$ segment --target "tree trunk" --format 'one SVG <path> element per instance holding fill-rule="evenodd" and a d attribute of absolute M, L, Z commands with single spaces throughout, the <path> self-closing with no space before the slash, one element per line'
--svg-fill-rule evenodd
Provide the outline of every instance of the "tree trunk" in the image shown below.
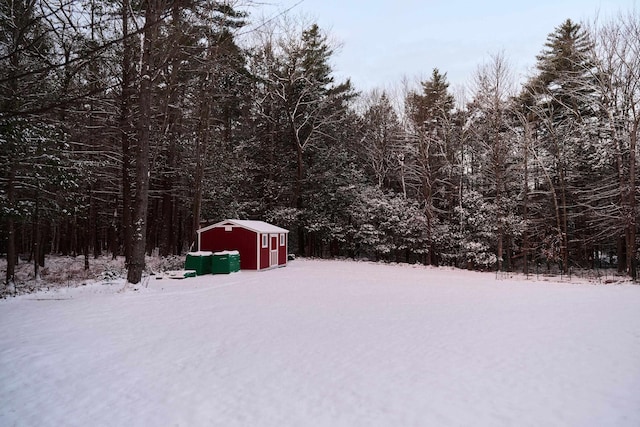
<path fill-rule="evenodd" d="M 172 253 L 175 239 L 174 208 L 174 199 L 173 192 L 177 162 L 176 144 L 180 136 L 177 129 L 180 112 L 178 105 L 179 99 L 179 75 L 181 58 L 177 50 L 171 60 L 171 73 L 169 79 L 169 94 L 165 113 L 166 119 L 164 130 L 167 141 L 167 163 L 164 169 L 162 199 L 159 229 L 160 240 L 159 245 L 159 256 L 166 257 Z M 175 2 L 172 7 L 172 33 L 179 51 L 180 29 L 181 23 L 180 2 Z"/>
<path fill-rule="evenodd" d="M 303 167 L 303 150 L 299 143 L 296 140 L 297 156 L 297 169 L 295 190 L 294 197 L 294 203 L 299 212 L 301 212 L 304 206 L 302 193 Z M 298 247 L 298 256 L 305 256 L 305 231 L 302 223 L 297 223 Z"/>
<path fill-rule="evenodd" d="M 529 273 L 529 266 L 528 262 L 529 254 L 529 243 L 528 220 L 528 162 L 529 138 L 531 134 L 530 132 L 529 123 L 525 122 L 524 124 L 525 128 L 524 165 L 524 177 L 523 200 L 523 221 L 525 225 L 523 236 L 523 273 L 527 276 Z"/>
<path fill-rule="evenodd" d="M 93 246 L 93 254 L 94 260 L 101 256 L 101 241 L 99 229 L 98 210 L 99 209 L 96 205 L 97 203 L 93 194 L 94 191 L 92 187 L 90 190 L 90 221 L 91 243 Z M 99 187 L 100 183 L 96 186 Z"/>
<path fill-rule="evenodd" d="M 637 214 L 636 209 L 636 150 L 638 130 L 640 122 L 640 117 L 633 124 L 630 136 L 629 180 L 629 222 L 628 229 L 627 254 L 627 265 L 629 276 L 635 281 L 637 277 L 636 266 L 636 236 L 637 232 L 636 227 L 636 218 Z"/>
<path fill-rule="evenodd" d="M 91 225 L 90 212 L 89 212 L 84 222 L 83 233 L 83 242 L 82 246 L 84 262 L 84 271 L 88 271 L 90 267 L 89 260 L 89 249 L 91 237 Z"/>
<path fill-rule="evenodd" d="M 202 194 L 203 190 L 202 185 L 203 175 L 203 166 L 199 164 L 196 168 L 196 173 L 195 175 L 196 183 L 194 191 L 194 195 L 192 211 L 192 218 L 191 229 L 189 234 L 190 240 L 190 244 L 195 250 L 197 247 L 197 231 L 200 226 L 202 198 Z"/>
<path fill-rule="evenodd" d="M 39 207 L 40 191 L 37 187 L 35 198 L 35 208 L 33 222 L 33 251 L 34 279 L 38 281 L 40 272 L 39 273 L 40 245 L 40 238 L 39 215 Z"/>
<path fill-rule="evenodd" d="M 150 145 L 152 74 L 154 70 L 153 51 L 157 35 L 158 21 L 160 9 L 160 0 L 153 0 L 148 2 L 145 17 L 144 41 L 142 54 L 139 96 L 139 116 L 137 128 L 138 139 L 136 153 L 136 182 L 135 205 L 133 216 L 133 221 L 131 257 L 128 267 L 127 282 L 133 284 L 140 283 L 145 265 L 149 179 L 150 171 L 149 155 Z"/>
<path fill-rule="evenodd" d="M 200 226 L 203 192 L 205 163 L 207 160 L 209 140 L 209 122 L 211 111 L 211 107 L 210 100 L 203 97 L 200 105 L 199 124 L 196 144 L 196 164 L 194 176 L 194 193 L 192 209 L 192 216 L 191 229 L 189 235 L 190 240 L 189 245 L 196 245 L 197 235 L 197 231 Z M 203 94 L 207 86 L 203 83 Z"/>
<path fill-rule="evenodd" d="M 5 280 L 5 285 L 9 286 L 13 284 L 15 279 L 15 268 L 17 257 L 15 235 L 15 221 L 13 215 L 9 214 L 7 218 L 7 266 Z M 12 164 L 8 173 L 7 190 L 7 201 L 10 208 L 14 207 L 15 198 L 14 191 L 15 171 Z"/>
<path fill-rule="evenodd" d="M 503 271 L 503 248 L 505 236 L 503 223 L 504 219 L 503 220 L 504 215 L 502 211 L 502 198 L 503 178 L 500 162 L 498 157 L 495 164 L 496 188 L 496 197 L 495 201 L 497 209 L 496 210 L 497 216 L 496 218 L 498 226 L 497 235 L 497 271 Z M 495 150 L 499 149 L 497 146 Z M 496 142 L 497 145 L 500 142 Z"/>
<path fill-rule="evenodd" d="M 114 208 L 113 216 L 109 228 L 109 247 L 112 254 L 112 259 L 115 260 L 118 254 L 118 241 L 117 237 L 118 219 L 118 205 L 117 198 L 116 196 L 113 204 Z"/>
<path fill-rule="evenodd" d="M 618 175 L 619 191 L 619 203 L 623 211 L 620 228 L 625 234 L 628 227 L 628 217 L 627 206 L 630 200 L 625 189 L 626 188 L 624 168 L 623 152 L 622 141 L 618 135 L 616 126 L 613 124 L 617 121 L 609 109 L 609 115 L 610 131 L 617 146 L 616 163 L 616 167 Z M 627 260 L 625 252 L 627 241 L 625 237 L 618 237 L 616 240 L 616 244 L 617 266 L 618 273 L 625 273 L 626 271 Z"/>
<path fill-rule="evenodd" d="M 569 259 L 568 252 L 569 251 L 568 244 L 568 219 L 566 191 L 566 182 L 564 174 L 564 169 L 561 169 L 561 195 L 562 211 L 561 248 L 562 267 L 564 274 L 568 273 L 569 269 L 568 263 Z"/>
<path fill-rule="evenodd" d="M 133 95 L 132 83 L 133 69 L 133 51 L 128 30 L 130 0 L 123 0 L 122 7 L 123 45 L 122 70 L 122 87 L 121 100 L 120 123 L 122 158 L 122 204 L 123 214 L 122 218 L 123 250 L 125 258 L 125 265 L 128 265 L 131 256 L 132 238 L 132 192 L 130 175 L 131 163 L 131 102 Z"/>
<path fill-rule="evenodd" d="M 617 238 L 617 252 L 616 250 L 617 258 L 617 262 L 618 260 L 617 267 L 618 273 L 624 273 L 627 271 L 626 266 L 627 257 L 626 256 L 627 240 L 626 235 L 622 235 Z"/>
<path fill-rule="evenodd" d="M 170 186 L 165 181 L 164 192 L 162 199 L 162 206 L 160 232 L 161 238 L 159 246 L 159 256 L 164 257 L 171 255 L 174 229 L 173 212 L 173 199 L 170 193 Z"/>
<path fill-rule="evenodd" d="M 502 226 L 499 226 L 498 229 L 497 253 L 497 271 L 502 271 L 503 267 L 502 263 L 503 257 L 503 248 L 504 234 Z"/>

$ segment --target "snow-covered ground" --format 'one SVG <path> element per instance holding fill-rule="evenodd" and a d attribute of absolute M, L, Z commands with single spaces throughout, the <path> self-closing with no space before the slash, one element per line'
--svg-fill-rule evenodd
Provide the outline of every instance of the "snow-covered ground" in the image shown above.
<path fill-rule="evenodd" d="M 515 426 L 640 426 L 640 286 L 537 282 L 458 270 L 337 261 L 296 260 L 285 268 L 263 272 L 249 272 L 184 279 L 148 279 L 139 290 L 118 291 L 123 283 L 90 285 L 20 296 L 0 302 L 0 426 Z"/>

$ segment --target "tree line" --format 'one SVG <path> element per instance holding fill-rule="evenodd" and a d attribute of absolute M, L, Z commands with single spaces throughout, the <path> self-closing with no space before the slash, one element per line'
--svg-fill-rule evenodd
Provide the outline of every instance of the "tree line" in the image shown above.
<path fill-rule="evenodd" d="M 106 254 L 125 257 L 130 284 L 141 281 L 145 254 L 178 255 L 194 247 L 198 227 L 227 218 L 262 219 L 290 229 L 290 249 L 303 256 L 364 258 L 481 269 L 530 271 L 533 265 L 560 269 L 614 267 L 635 279 L 637 254 L 637 142 L 640 117 L 640 16 L 633 11 L 594 26 L 565 20 L 550 33 L 537 58 L 535 73 L 523 84 L 517 84 L 506 58 L 498 53 L 479 66 L 466 97 L 453 97 L 445 72 L 436 69 L 418 85 L 393 94 L 378 89 L 359 94 L 349 80 L 336 82 L 330 63 L 336 49 L 320 26 L 282 15 L 252 26 L 246 3 L 204 0 L 3 0 L 0 13 L 0 251 L 7 256 L 6 284 L 13 282 L 18 255 L 30 257 L 36 277 L 48 254 L 83 255 L 87 269 L 91 258 Z"/>

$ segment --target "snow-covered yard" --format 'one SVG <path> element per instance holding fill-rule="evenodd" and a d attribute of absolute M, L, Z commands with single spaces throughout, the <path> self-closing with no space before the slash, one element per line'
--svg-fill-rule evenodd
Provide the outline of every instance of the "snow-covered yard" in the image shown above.
<path fill-rule="evenodd" d="M 137 291 L 117 292 L 123 284 L 97 284 L 15 297 L 0 302 L 0 426 L 493 426 L 640 426 L 640 286 L 539 282 L 457 270 L 334 261 L 296 260 L 284 269 L 210 276 L 181 280 L 150 280 Z"/>

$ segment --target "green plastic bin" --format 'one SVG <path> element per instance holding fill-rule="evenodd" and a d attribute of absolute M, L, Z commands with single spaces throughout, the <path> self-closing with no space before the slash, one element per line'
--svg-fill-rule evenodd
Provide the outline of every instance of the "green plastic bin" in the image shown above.
<path fill-rule="evenodd" d="M 194 270 L 198 276 L 212 273 L 211 272 L 211 268 L 212 252 L 204 251 L 197 252 L 191 252 L 187 254 L 185 264 L 185 270 Z"/>
<path fill-rule="evenodd" d="M 240 271 L 240 259 L 238 251 L 222 251 L 220 252 L 214 252 L 212 256 L 212 265 L 211 269 L 213 274 L 228 274 L 234 272 Z"/>
<path fill-rule="evenodd" d="M 240 256 L 238 251 L 230 251 L 229 256 L 230 271 L 232 272 L 236 272 L 240 271 Z"/>

